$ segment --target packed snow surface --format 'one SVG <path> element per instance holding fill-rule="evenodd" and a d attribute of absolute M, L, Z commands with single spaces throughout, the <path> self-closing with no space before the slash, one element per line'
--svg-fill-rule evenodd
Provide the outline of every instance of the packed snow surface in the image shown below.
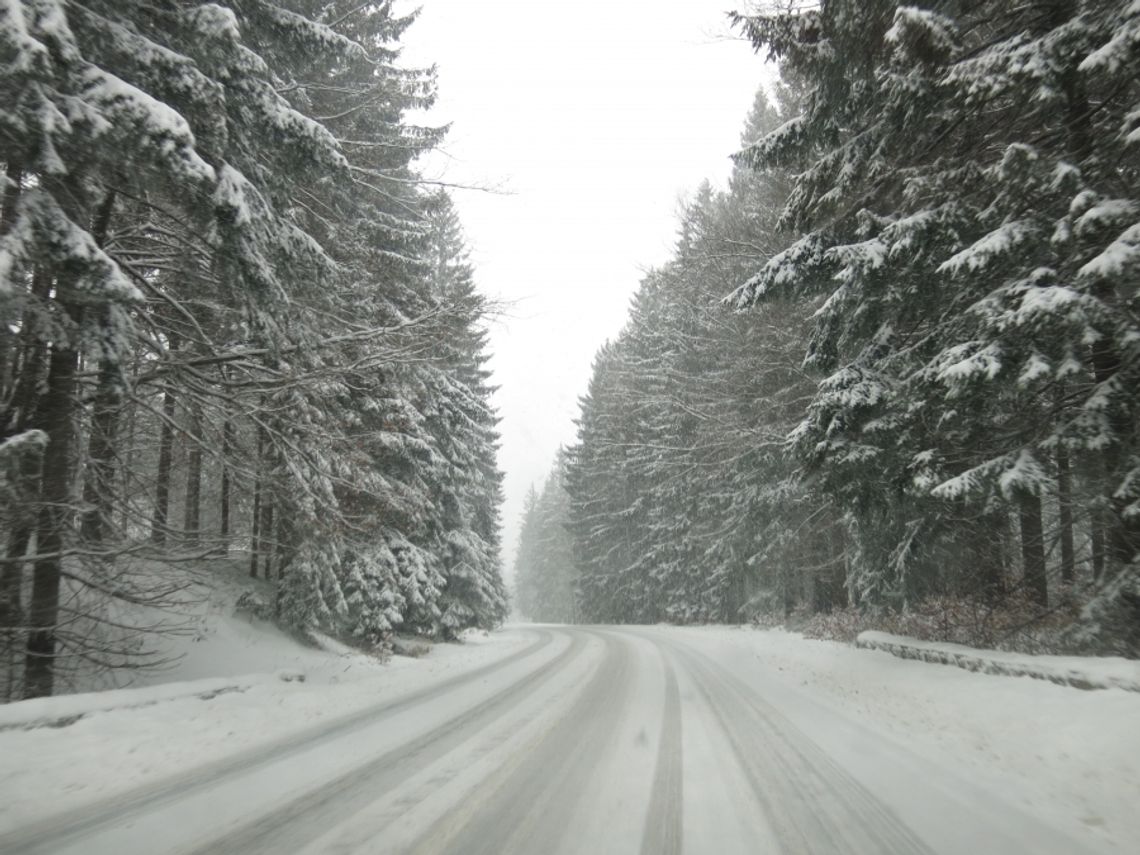
<path fill-rule="evenodd" d="M 212 676 L 243 687 L 216 695 L 201 691 L 206 661 L 193 670 L 194 681 L 30 703 L 42 707 L 57 703 L 82 716 L 68 726 L 0 731 L 0 851 L 7 853 L 305 852 L 594 853 L 949 853 L 1032 852 L 1036 855 L 1129 852 L 1140 837 L 1140 694 L 1115 688 L 1092 692 L 1035 680 L 983 675 L 779 632 L 732 628 L 518 626 L 385 665 L 346 651 L 303 649 L 264 625 L 234 619 L 229 640 L 214 634 L 215 653 L 246 643 L 239 664 L 263 663 L 259 677 Z M 3 711 L 14 722 L 24 702 Z"/>

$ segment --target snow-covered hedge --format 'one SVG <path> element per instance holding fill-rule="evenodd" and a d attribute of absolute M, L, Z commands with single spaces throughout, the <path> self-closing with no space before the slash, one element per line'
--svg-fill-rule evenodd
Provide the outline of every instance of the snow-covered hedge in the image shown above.
<path fill-rule="evenodd" d="M 955 666 L 987 674 L 1030 677 L 1082 689 L 1099 689 L 1116 688 L 1140 692 L 1140 662 L 1117 657 L 1090 657 L 1033 655 L 972 648 L 957 644 L 923 641 L 876 631 L 866 631 L 859 634 L 855 642 L 857 647 L 885 651 L 899 657 Z"/>

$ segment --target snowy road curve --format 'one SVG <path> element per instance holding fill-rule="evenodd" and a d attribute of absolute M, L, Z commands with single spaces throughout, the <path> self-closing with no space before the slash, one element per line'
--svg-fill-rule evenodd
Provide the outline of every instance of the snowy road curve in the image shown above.
<path fill-rule="evenodd" d="M 874 855 L 1085 852 L 1083 844 L 984 790 L 813 703 L 810 696 L 719 663 L 696 645 L 657 628 L 533 628 L 530 643 L 505 658 L 289 738 L 169 777 L 163 782 L 0 836 L 3 853 L 374 853 L 654 853 L 800 853 Z"/>

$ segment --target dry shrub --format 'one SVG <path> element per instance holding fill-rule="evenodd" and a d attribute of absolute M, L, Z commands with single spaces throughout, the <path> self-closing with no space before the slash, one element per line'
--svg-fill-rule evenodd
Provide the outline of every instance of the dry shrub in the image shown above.
<path fill-rule="evenodd" d="M 1039 654 L 1065 652 L 1059 638 L 1078 618 L 1084 600 L 1073 591 L 1067 589 L 1059 592 L 1053 606 L 1044 608 L 1023 594 L 1015 593 L 997 602 L 989 602 L 980 598 L 939 596 L 910 605 L 901 612 L 877 611 L 848 608 L 825 614 L 796 616 L 783 623 L 790 628 L 799 630 L 808 638 L 853 642 L 860 632 L 874 630 L 931 642 L 949 642 L 975 647 Z"/>

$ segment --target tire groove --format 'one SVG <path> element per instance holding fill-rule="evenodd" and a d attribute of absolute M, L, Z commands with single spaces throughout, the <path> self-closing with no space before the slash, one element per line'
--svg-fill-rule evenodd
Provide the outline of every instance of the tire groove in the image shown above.
<path fill-rule="evenodd" d="M 450 834 L 445 842 L 436 845 L 429 837 L 418 841 L 409 851 L 447 852 L 453 855 L 502 855 L 506 853 L 553 853 L 573 817 L 573 813 L 589 780 L 591 764 L 614 731 L 613 725 L 623 709 L 623 698 L 611 688 L 629 685 L 630 656 L 625 641 L 606 633 L 598 633 L 611 651 L 616 647 L 618 655 L 608 654 L 577 700 L 558 720 L 529 754 L 523 763 L 502 780 L 496 792 L 471 816 Z M 565 759 L 565 744 L 575 741 L 581 748 Z"/>
<path fill-rule="evenodd" d="M 51 816 L 0 836 L 0 851 L 12 855 L 33 855 L 37 853 L 53 853 L 66 844 L 109 826 L 120 824 L 158 804 L 182 798 L 241 775 L 258 766 L 299 753 L 323 742 L 341 737 L 373 723 L 376 719 L 448 693 L 541 651 L 553 643 L 554 635 L 547 630 L 539 630 L 535 641 L 515 653 L 449 680 L 299 731 L 158 781 L 142 785 L 62 815 Z"/>
<path fill-rule="evenodd" d="M 640 855 L 680 855 L 683 843 L 683 751 L 679 689 L 674 668 L 662 655 L 666 679 L 664 712 L 655 771 Z"/>
<path fill-rule="evenodd" d="M 582 637 L 572 635 L 570 645 L 553 660 L 521 676 L 500 692 L 426 733 L 379 756 L 331 781 L 325 781 L 244 826 L 192 850 L 190 855 L 250 855 L 296 851 L 343 819 L 385 795 L 409 777 L 458 745 L 477 735 L 493 724 L 502 709 L 546 682 L 582 654 L 584 646 Z"/>
<path fill-rule="evenodd" d="M 791 852 L 819 852 L 819 839 L 829 840 L 836 851 L 864 855 L 920 855 L 931 852 L 892 811 L 819 748 L 810 743 L 782 713 L 756 699 L 734 675 L 716 673 L 724 670 L 696 651 L 678 650 L 701 684 L 701 691 L 744 763 L 744 771 L 758 799 L 763 804 L 782 843 L 796 842 Z M 747 713 L 750 727 L 742 728 L 732 722 L 726 711 L 725 697 Z M 761 777 L 759 766 L 765 767 L 768 774 Z M 766 791 L 775 791 L 775 801 Z M 831 810 L 819 810 L 830 803 Z"/>

